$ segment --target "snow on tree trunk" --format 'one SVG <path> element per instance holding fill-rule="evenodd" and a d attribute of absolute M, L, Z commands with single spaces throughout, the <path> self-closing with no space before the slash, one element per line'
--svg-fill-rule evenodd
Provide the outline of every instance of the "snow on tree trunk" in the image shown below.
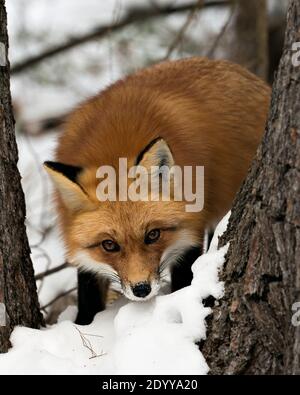
<path fill-rule="evenodd" d="M 300 374 L 300 328 L 292 325 L 293 305 L 300 300 L 300 67 L 296 65 L 296 56 L 292 49 L 295 42 L 300 42 L 300 2 L 295 0 L 290 3 L 284 50 L 276 80 L 274 84 L 270 115 L 265 135 L 249 174 L 235 201 L 228 230 L 220 241 L 220 245 L 231 242 L 222 276 L 225 283 L 225 297 L 215 310 L 209 325 L 208 338 L 203 347 L 203 352 L 213 374 Z"/>
<path fill-rule="evenodd" d="M 7 54 L 8 49 L 7 20 L 4 0 L 0 0 L 0 352 L 6 352 L 10 346 L 9 341 L 10 334 L 15 325 L 22 325 L 37 328 L 42 324 L 42 317 L 40 313 L 32 264 L 30 258 L 30 252 L 24 224 L 25 214 L 24 198 L 21 186 L 19 173 L 17 167 L 18 156 L 14 130 L 14 121 L 12 112 L 10 92 L 9 65 Z"/>

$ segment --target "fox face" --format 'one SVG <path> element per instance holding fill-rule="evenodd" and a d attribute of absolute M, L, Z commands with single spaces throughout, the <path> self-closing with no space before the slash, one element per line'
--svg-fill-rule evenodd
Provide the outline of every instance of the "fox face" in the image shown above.
<path fill-rule="evenodd" d="M 178 262 L 184 253 L 189 249 L 201 246 L 201 222 L 195 213 L 185 212 L 185 202 L 172 199 L 165 201 L 152 201 L 149 197 L 148 201 L 124 201 L 114 200 L 99 201 L 96 196 L 97 182 L 95 168 L 84 169 L 55 162 L 46 162 L 45 167 L 56 185 L 62 229 L 67 251 L 67 258 L 69 262 L 84 270 L 89 270 L 107 278 L 113 288 L 122 293 L 131 300 L 144 301 L 149 299 L 157 294 L 164 279 L 168 276 L 170 267 Z M 175 162 L 166 141 L 158 140 L 148 146 L 138 158 L 139 164 L 150 171 L 152 166 L 172 166 Z M 130 163 L 137 163 L 137 158 L 128 158 Z"/>
<path fill-rule="evenodd" d="M 186 250 L 200 244 L 199 233 L 194 229 L 192 220 L 187 220 L 179 208 L 165 205 L 153 204 L 145 202 L 118 202 L 106 204 L 90 212 L 82 212 L 72 223 L 72 228 L 66 244 L 70 246 L 68 254 L 70 262 L 83 268 L 94 271 L 107 277 L 111 282 L 115 289 L 123 292 L 130 300 L 147 300 L 158 293 L 161 282 L 167 274 L 169 266 L 175 263 Z"/>

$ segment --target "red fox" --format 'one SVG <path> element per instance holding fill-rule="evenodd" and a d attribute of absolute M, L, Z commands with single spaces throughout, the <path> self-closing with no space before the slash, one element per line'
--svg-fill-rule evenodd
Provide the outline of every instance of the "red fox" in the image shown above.
<path fill-rule="evenodd" d="M 216 61 L 203 58 L 190 58 L 176 61 L 169 61 L 144 69 L 117 82 L 81 105 L 69 116 L 63 133 L 59 139 L 55 162 L 45 162 L 45 166 L 55 184 L 58 212 L 69 263 L 105 278 L 129 299 L 139 301 L 147 300 L 157 294 L 166 269 L 170 267 L 173 291 L 189 284 L 191 280 L 191 264 L 201 254 L 204 230 L 213 225 L 230 209 L 234 197 L 246 174 L 264 131 L 270 99 L 270 89 L 265 83 L 238 65 L 225 61 Z M 99 181 L 96 176 L 98 167 L 109 166 L 115 169 L 118 175 L 119 158 L 126 158 L 129 166 L 142 166 L 150 173 L 153 166 L 204 166 L 204 208 L 198 212 L 187 212 L 185 201 L 175 201 L 174 197 L 167 201 L 98 200 L 96 192 Z M 88 323 L 96 312 L 104 307 L 103 291 L 95 290 L 95 277 L 86 273 L 84 283 L 79 283 L 79 310 L 78 323 Z M 81 289 L 85 291 L 85 296 L 81 296 Z M 117 189 L 120 182 L 116 177 Z"/>

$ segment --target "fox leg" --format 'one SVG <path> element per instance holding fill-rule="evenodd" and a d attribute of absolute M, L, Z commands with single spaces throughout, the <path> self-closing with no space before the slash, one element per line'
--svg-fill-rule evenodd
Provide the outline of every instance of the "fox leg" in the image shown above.
<path fill-rule="evenodd" d="M 208 250 L 214 234 L 214 228 L 207 230 L 206 235 L 206 243 L 204 240 L 204 244 L 198 247 L 194 247 L 188 250 L 182 258 L 179 263 L 177 263 L 172 267 L 171 276 L 171 292 L 174 292 L 185 287 L 190 285 L 192 280 L 193 276 L 191 268 L 193 264 L 197 258 Z"/>
<path fill-rule="evenodd" d="M 196 259 L 202 254 L 203 250 L 202 246 L 200 247 L 194 247 L 187 251 L 180 261 L 180 262 L 176 263 L 172 268 L 171 277 L 171 292 L 174 292 L 185 287 L 190 285 L 192 280 L 193 276 L 191 268 Z"/>
<path fill-rule="evenodd" d="M 96 276 L 95 274 L 78 270 L 78 312 L 77 317 L 75 323 L 82 325 L 86 325 L 90 324 L 93 320 L 95 314 L 105 309 L 107 292 L 108 285 L 108 281 Z"/>

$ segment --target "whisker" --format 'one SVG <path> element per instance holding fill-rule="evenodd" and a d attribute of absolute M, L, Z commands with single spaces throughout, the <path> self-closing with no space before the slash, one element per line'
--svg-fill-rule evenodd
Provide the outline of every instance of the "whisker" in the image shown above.
<path fill-rule="evenodd" d="M 115 276 L 113 276 L 107 273 L 105 276 L 106 278 L 112 282 L 116 283 L 121 284 L 121 281 L 119 277 Z"/>
<path fill-rule="evenodd" d="M 121 285 L 121 281 L 120 280 L 112 279 L 109 278 L 110 282 L 113 283 Z"/>
<path fill-rule="evenodd" d="M 111 274 L 112 273 L 106 273 L 102 275 L 106 275 L 104 276 L 111 281 L 121 284 L 121 280 L 120 280 L 119 276 Z"/>
<path fill-rule="evenodd" d="M 186 247 L 184 250 L 176 251 L 171 252 L 169 256 L 167 256 L 161 264 L 159 268 L 158 273 L 161 274 L 167 267 L 175 264 L 181 262 L 184 257 L 184 253 L 185 255 Z"/>

